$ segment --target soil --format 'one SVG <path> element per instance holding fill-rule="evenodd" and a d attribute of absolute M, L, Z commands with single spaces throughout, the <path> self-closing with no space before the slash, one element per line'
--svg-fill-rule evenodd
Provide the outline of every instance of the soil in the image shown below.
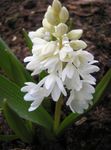
<path fill-rule="evenodd" d="M 39 140 L 32 144 L 26 144 L 19 140 L 15 140 L 10 142 L 0 142 L 0 150 L 38 150 L 36 149 L 45 150 L 57 150 L 55 149 L 62 150 L 111 150 L 111 96 L 110 92 L 107 92 L 104 97 L 100 104 L 94 109 L 85 115 L 79 120 L 66 130 L 63 136 L 57 140 L 53 142 L 49 142 L 43 137 L 43 143 L 40 143 Z M 100 72 L 96 74 L 97 81 L 99 82 L 102 77 L 111 66 L 111 29 L 110 31 L 111 25 L 111 0 L 60 0 L 68 9 L 72 18 L 74 28 L 79 28 L 84 30 L 83 39 L 87 42 L 88 46 L 87 50 L 94 54 L 95 58 L 99 61 Z M 21 61 L 22 62 L 25 56 L 29 55 L 28 47 L 27 49 L 23 36 L 22 31 L 23 27 L 28 31 L 36 30 L 37 28 L 41 26 L 41 22 L 48 5 L 51 4 L 52 0 L 0 0 L 0 32 L 1 36 L 7 43 L 12 50 Z M 2 114 L 0 116 L 0 133 L 8 134 L 11 132 Z M 39 134 L 37 138 L 39 139 Z"/>

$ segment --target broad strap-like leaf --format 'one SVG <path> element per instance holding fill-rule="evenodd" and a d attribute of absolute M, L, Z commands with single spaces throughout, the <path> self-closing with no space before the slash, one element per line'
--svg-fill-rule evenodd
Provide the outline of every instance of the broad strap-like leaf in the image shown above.
<path fill-rule="evenodd" d="M 107 73 L 106 73 L 98 84 L 96 88 L 96 90 L 93 96 L 93 105 L 86 111 L 85 112 L 85 113 L 92 109 L 102 98 L 103 95 L 106 90 L 111 82 L 111 69 L 109 69 Z M 82 115 L 75 113 L 71 113 L 70 115 L 66 117 L 60 125 L 56 133 L 58 135 L 60 135 L 64 130 L 65 129 L 74 122 L 78 119 L 83 115 L 85 114 L 82 114 Z"/>
<path fill-rule="evenodd" d="M 33 133 L 31 129 L 30 131 L 30 127 L 29 129 L 26 123 L 26 121 L 21 118 L 8 106 L 7 102 L 4 102 L 4 105 L 3 110 L 4 114 L 9 126 L 10 126 L 10 127 L 21 140 L 28 143 L 31 143 L 33 139 Z"/>
<path fill-rule="evenodd" d="M 4 41 L 0 38 L 0 68 L 4 70 L 5 74 L 7 75 L 9 79 L 13 80 L 17 85 L 23 86 L 24 82 L 28 81 L 32 81 L 32 77 L 30 75 L 25 69 L 24 67 L 16 57 L 11 51 Z"/>
<path fill-rule="evenodd" d="M 18 139 L 18 136 L 16 135 L 0 135 L 0 141 L 6 141 L 7 142 L 12 141 Z"/>
<path fill-rule="evenodd" d="M 41 106 L 36 110 L 32 112 L 28 112 L 28 109 L 30 105 L 29 103 L 24 101 L 23 98 L 23 93 L 21 92 L 19 87 L 15 84 L 4 77 L 0 75 L 0 98 L 1 98 L 0 100 L 6 99 L 8 104 L 12 110 L 13 110 L 21 117 L 27 120 L 31 121 L 40 125 L 50 130 L 51 130 L 53 122 L 52 118 L 46 110 Z"/>

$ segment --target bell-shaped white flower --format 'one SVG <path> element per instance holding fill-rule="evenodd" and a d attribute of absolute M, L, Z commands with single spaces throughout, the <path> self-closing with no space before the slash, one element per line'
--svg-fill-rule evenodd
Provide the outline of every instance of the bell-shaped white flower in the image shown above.
<path fill-rule="evenodd" d="M 90 84 L 95 85 L 96 81 L 96 80 L 91 74 L 91 73 L 96 72 L 100 71 L 99 70 L 99 69 L 100 68 L 95 65 L 88 63 L 89 64 L 80 65 L 78 69 L 79 72 L 81 76 L 84 80 L 86 82 Z"/>
<path fill-rule="evenodd" d="M 43 38 L 45 33 L 44 28 L 42 27 L 38 29 L 34 32 L 35 31 L 29 32 L 29 37 L 32 39 L 36 37 Z"/>
<path fill-rule="evenodd" d="M 60 60 L 64 62 L 72 62 L 73 60 L 73 50 L 69 45 L 65 45 L 65 46 L 61 48 L 60 53 L 59 51 Z"/>
<path fill-rule="evenodd" d="M 42 102 L 45 96 L 47 96 L 47 90 L 45 88 L 39 87 L 37 87 L 39 86 L 31 82 L 26 82 L 28 83 L 24 83 L 27 85 L 22 88 L 21 89 L 22 92 L 27 92 L 24 97 L 24 100 L 27 101 L 33 101 L 29 109 L 29 111 L 32 111 L 38 108 Z"/>
<path fill-rule="evenodd" d="M 42 61 L 41 61 L 40 65 L 44 67 L 44 71 L 46 69 L 48 73 L 51 73 L 55 71 L 58 71 L 58 67 L 57 67 L 59 64 L 60 63 L 59 60 L 58 56 L 52 56 L 54 57 L 49 57 L 45 59 Z"/>
<path fill-rule="evenodd" d="M 39 28 L 38 30 L 29 32 L 29 36 L 31 40 L 35 39 L 36 38 L 45 39 L 43 40 L 49 41 L 51 37 L 49 32 L 48 31 L 47 33 L 43 27 Z"/>
<path fill-rule="evenodd" d="M 74 89 L 78 91 L 82 88 L 82 87 L 81 81 L 83 80 L 88 83 L 91 84 L 95 84 L 96 80 L 91 74 L 91 73 L 99 71 L 99 67 L 98 67 L 95 65 L 94 64 L 96 61 L 93 60 L 94 56 L 89 53 L 85 51 L 80 50 L 79 52 L 78 50 L 78 55 L 77 52 L 75 52 L 73 53 L 77 55 L 72 55 L 75 57 L 73 57 L 73 61 L 68 63 L 65 67 L 62 73 L 62 79 L 64 82 L 64 83 L 68 89 Z"/>
<path fill-rule="evenodd" d="M 87 109 L 90 103 L 91 105 L 92 103 L 92 101 L 91 101 L 93 97 L 92 95 L 95 91 L 94 87 L 87 83 L 84 83 L 83 81 L 82 85 L 82 89 L 81 87 L 80 91 L 72 90 L 69 98 L 66 104 L 67 105 L 69 106 L 72 111 L 72 112 L 83 113 L 85 109 Z"/>
<path fill-rule="evenodd" d="M 36 38 L 31 39 L 33 44 L 32 49 L 32 53 L 35 54 L 39 55 L 41 53 L 41 49 L 49 42 L 45 40 L 37 37 L 34 37 Z"/>
<path fill-rule="evenodd" d="M 66 70 L 64 70 L 64 72 L 62 74 L 62 78 L 64 82 L 65 86 L 66 84 L 67 89 L 72 90 L 72 89 L 77 91 L 81 91 L 80 90 L 82 87 L 82 81 L 80 77 L 80 75 L 78 71 L 75 67 L 70 65 L 71 66 L 67 66 Z M 71 72 L 70 76 L 68 73 L 70 73 L 68 71 L 69 67 L 73 67 L 70 69 L 72 69 Z"/>
<path fill-rule="evenodd" d="M 24 60 L 24 62 L 28 62 L 28 64 L 26 66 L 27 69 L 34 72 L 31 73 L 32 77 L 33 76 L 38 74 L 44 69 L 42 65 L 40 64 L 40 60 L 34 55 L 32 56 L 26 57 Z"/>
<path fill-rule="evenodd" d="M 40 81 L 38 85 L 41 86 L 45 87 L 45 89 L 47 89 L 49 93 L 50 94 L 51 94 L 53 100 L 56 101 L 58 100 L 61 94 L 61 91 L 63 95 L 66 96 L 67 94 L 62 82 L 62 81 L 56 74 L 52 73 L 51 74 L 47 76 L 42 80 Z"/>
<path fill-rule="evenodd" d="M 68 63 L 65 67 L 62 72 L 62 80 L 65 81 L 66 77 L 70 79 L 72 79 L 73 75 L 74 75 L 75 69 L 74 65 L 72 63 Z"/>
<path fill-rule="evenodd" d="M 74 53 L 73 57 L 74 55 L 73 60 L 73 64 L 77 67 L 79 67 L 82 63 L 82 65 L 86 64 L 87 66 L 89 61 L 91 64 L 92 64 L 98 61 L 94 61 L 94 56 L 90 53 L 86 51 L 79 49 L 81 50 L 79 50 L 75 52 L 74 50 Z"/>

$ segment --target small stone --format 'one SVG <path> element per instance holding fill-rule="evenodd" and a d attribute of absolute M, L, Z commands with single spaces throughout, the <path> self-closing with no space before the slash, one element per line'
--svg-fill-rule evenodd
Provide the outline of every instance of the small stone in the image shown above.
<path fill-rule="evenodd" d="M 17 37 L 15 36 L 13 36 L 12 41 L 16 41 Z"/>

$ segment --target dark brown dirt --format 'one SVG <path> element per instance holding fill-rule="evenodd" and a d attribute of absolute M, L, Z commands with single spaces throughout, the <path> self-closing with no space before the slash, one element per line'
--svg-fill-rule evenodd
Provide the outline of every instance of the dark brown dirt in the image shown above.
<path fill-rule="evenodd" d="M 0 150 L 23 150 L 21 149 L 28 150 L 38 150 L 36 149 L 45 150 L 57 150 L 55 149 L 62 150 L 111 150 L 111 95 L 108 91 L 105 97 L 99 105 L 93 110 L 67 129 L 62 137 L 55 142 L 49 142 L 43 137 L 43 144 L 38 141 L 39 134 L 36 143 L 35 141 L 32 145 L 28 145 L 18 140 L 11 142 L 0 142 Z M 81 28 L 84 30 L 83 39 L 87 42 L 88 46 L 87 50 L 94 54 L 95 58 L 99 61 L 99 65 L 101 69 L 97 76 L 97 81 L 99 81 L 106 72 L 111 65 L 111 1 L 109 0 L 61 0 L 64 4 L 69 10 L 73 21 L 74 28 Z M 0 0 L 0 30 L 1 36 L 7 43 L 18 58 L 22 61 L 25 56 L 29 54 L 28 49 L 26 46 L 22 33 L 22 29 L 24 28 L 28 31 L 34 30 L 41 26 L 41 22 L 47 7 L 51 2 L 51 0 Z M 0 116 L 0 129 L 0 133 L 10 133 L 10 129 L 7 126 L 2 116 Z"/>

